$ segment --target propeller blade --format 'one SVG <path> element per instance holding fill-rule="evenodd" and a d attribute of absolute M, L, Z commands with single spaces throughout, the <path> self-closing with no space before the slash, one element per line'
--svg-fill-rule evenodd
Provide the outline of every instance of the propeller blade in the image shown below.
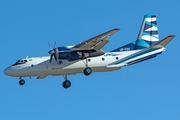
<path fill-rule="evenodd" d="M 56 45 L 56 41 L 55 41 L 53 49 L 54 49 Z"/>
<path fill-rule="evenodd" d="M 54 57 L 57 62 L 57 57 L 54 53 Z"/>
<path fill-rule="evenodd" d="M 50 43 L 49 42 L 48 44 L 50 51 L 51 49 Z"/>
<path fill-rule="evenodd" d="M 50 62 L 51 64 L 52 60 L 53 55 L 51 55 L 50 58 Z"/>

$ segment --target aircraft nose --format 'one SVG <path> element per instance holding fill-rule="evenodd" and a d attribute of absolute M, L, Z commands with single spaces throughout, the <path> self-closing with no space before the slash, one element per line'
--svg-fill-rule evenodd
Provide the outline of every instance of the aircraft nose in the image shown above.
<path fill-rule="evenodd" d="M 7 76 L 11 76 L 12 72 L 12 68 L 10 67 L 9 67 L 4 70 L 4 74 L 9 75 Z"/>

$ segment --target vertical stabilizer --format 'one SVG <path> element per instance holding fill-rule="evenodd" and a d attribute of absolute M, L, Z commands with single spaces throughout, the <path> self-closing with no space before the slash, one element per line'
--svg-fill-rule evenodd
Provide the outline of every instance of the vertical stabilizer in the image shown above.
<path fill-rule="evenodd" d="M 118 48 L 112 51 L 113 52 L 119 51 L 136 50 L 140 49 L 147 48 L 155 44 L 159 41 L 158 30 L 157 24 L 157 20 L 155 15 L 147 14 L 144 17 L 144 18 L 140 29 L 137 40 L 128 44 Z"/>
<path fill-rule="evenodd" d="M 153 45 L 159 41 L 158 29 L 157 24 L 157 20 L 155 15 L 147 14 L 144 17 L 144 19 L 139 33 L 138 37 L 136 41 L 136 44 L 137 46 L 148 47 Z"/>

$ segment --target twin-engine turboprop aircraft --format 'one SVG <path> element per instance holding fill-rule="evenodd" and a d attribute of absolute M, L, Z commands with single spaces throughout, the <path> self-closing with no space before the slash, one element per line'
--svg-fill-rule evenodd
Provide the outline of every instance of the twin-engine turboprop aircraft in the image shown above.
<path fill-rule="evenodd" d="M 24 85 L 26 81 L 21 78 L 26 77 L 37 76 L 37 79 L 41 79 L 47 77 L 48 75 L 57 76 L 61 75 L 64 76 L 65 80 L 62 84 L 64 88 L 68 88 L 71 86 L 71 82 L 68 80 L 67 75 L 70 75 L 79 73 L 83 73 L 87 76 L 94 72 L 101 72 L 108 71 L 117 70 L 123 67 L 127 66 L 153 58 L 160 54 L 165 50 L 165 46 L 176 36 L 170 35 L 163 39 L 164 40 L 159 41 L 158 30 L 156 16 L 148 14 L 144 16 L 143 22 L 137 39 L 137 40 L 128 44 L 113 50 L 109 52 L 104 52 L 101 48 L 109 42 L 108 37 L 118 31 L 120 29 L 113 29 L 97 36 L 83 42 L 74 46 L 66 46 L 54 48 L 54 49 L 49 51 L 50 56 L 26 58 L 19 60 L 15 63 L 4 70 L 4 73 L 9 76 L 20 77 L 19 85 Z"/>

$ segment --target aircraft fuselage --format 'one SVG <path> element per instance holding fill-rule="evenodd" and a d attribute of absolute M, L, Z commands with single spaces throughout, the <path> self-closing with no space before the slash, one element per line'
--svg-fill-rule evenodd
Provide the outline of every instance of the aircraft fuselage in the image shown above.
<path fill-rule="evenodd" d="M 57 76 L 60 75 L 67 75 L 81 73 L 83 72 L 84 68 L 86 68 L 86 60 L 79 60 L 71 61 L 58 59 L 58 61 L 55 61 L 54 58 L 50 64 L 49 61 L 50 57 L 48 56 L 44 56 L 42 57 L 37 57 L 27 58 L 21 59 L 28 61 L 21 64 L 15 64 L 5 69 L 4 73 L 10 76 L 19 77 L 25 77 L 38 76 L 38 78 L 43 78 L 49 75 Z M 127 63 L 138 62 L 145 60 L 140 58 L 145 58 L 149 56 L 155 55 L 155 56 L 163 51 L 164 51 L 165 48 L 151 49 L 153 48 L 146 48 L 148 49 L 140 50 L 129 51 L 115 52 L 107 52 L 103 55 L 96 57 L 91 57 L 87 59 L 87 65 L 91 68 L 93 72 L 99 72 L 117 70 L 129 64 Z"/>

